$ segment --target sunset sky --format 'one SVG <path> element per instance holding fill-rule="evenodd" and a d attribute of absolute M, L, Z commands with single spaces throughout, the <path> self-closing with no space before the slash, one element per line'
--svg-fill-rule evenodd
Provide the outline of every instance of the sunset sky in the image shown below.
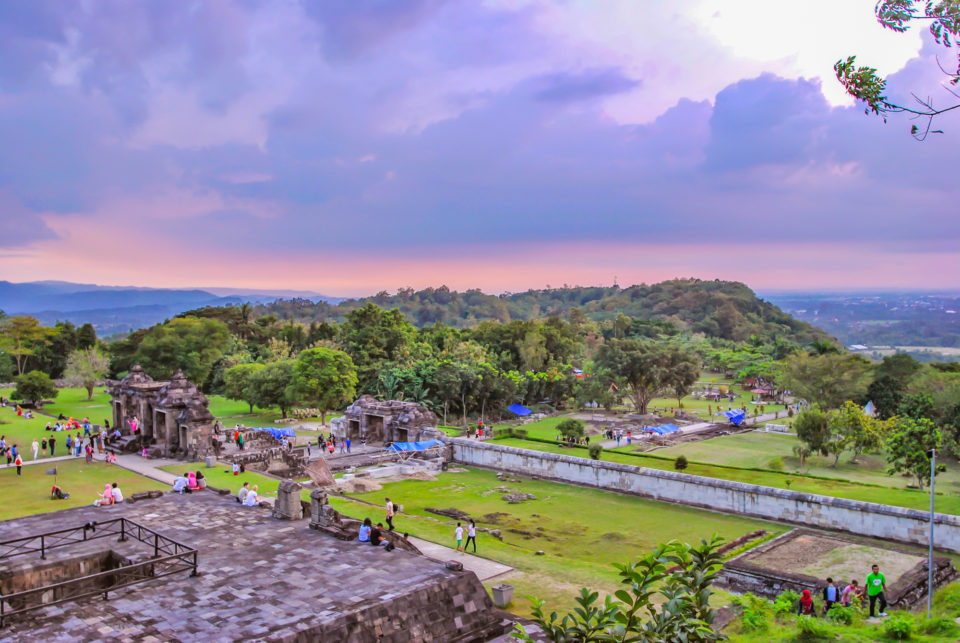
<path fill-rule="evenodd" d="M 137 286 L 234 286 L 312 290 L 333 295 L 359 295 L 406 286 L 476 287 L 491 292 L 568 284 L 625 284 L 685 276 L 742 280 L 756 289 L 960 288 L 960 182 L 957 171 L 960 116 L 942 117 L 944 133 L 919 144 L 909 136 L 909 119 L 869 117 L 844 97 L 831 65 L 851 53 L 889 75 L 893 96 L 913 90 L 947 104 L 935 58 L 954 64 L 956 53 L 945 50 L 918 28 L 899 35 L 874 23 L 873 0 L 774 2 L 757 0 L 451 1 L 108 1 L 13 0 L 0 6 L 0 280 L 54 279 Z"/>

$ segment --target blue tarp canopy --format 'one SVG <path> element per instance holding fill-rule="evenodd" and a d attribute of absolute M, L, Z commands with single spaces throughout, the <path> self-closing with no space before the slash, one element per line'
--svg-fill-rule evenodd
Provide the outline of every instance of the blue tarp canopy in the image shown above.
<path fill-rule="evenodd" d="M 722 414 L 729 419 L 732 424 L 737 425 L 741 424 L 745 418 L 745 412 L 741 409 L 734 409 L 726 411 Z"/>
<path fill-rule="evenodd" d="M 428 441 L 406 442 L 393 442 L 387 449 L 399 452 L 414 452 L 423 451 L 436 446 L 442 446 L 442 442 L 438 440 L 426 440 Z"/>
<path fill-rule="evenodd" d="M 271 433 L 272 436 L 277 439 L 281 439 L 283 437 L 295 437 L 296 435 L 295 431 L 291 428 L 287 427 L 280 428 L 274 427 L 264 427 L 257 429 Z"/>
<path fill-rule="evenodd" d="M 533 412 L 531 410 L 519 404 L 513 404 L 506 409 L 518 416 L 524 416 L 529 415 Z"/>
<path fill-rule="evenodd" d="M 669 423 L 664 425 L 644 427 L 644 430 L 648 432 L 655 433 L 659 435 L 664 435 L 673 433 L 679 430 L 679 427 L 673 424 Z"/>

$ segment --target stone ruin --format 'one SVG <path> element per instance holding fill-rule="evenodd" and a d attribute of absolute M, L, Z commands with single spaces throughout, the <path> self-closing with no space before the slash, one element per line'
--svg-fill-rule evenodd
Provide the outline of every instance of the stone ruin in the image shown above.
<path fill-rule="evenodd" d="M 155 381 L 136 363 L 122 380 L 108 382 L 114 426 L 120 430 L 123 437 L 111 444 L 116 450 L 134 452 L 144 448 L 152 449 L 156 455 L 196 460 L 213 452 L 212 438 L 214 417 L 208 409 L 209 402 L 196 385 L 188 380 L 180 369 L 170 381 Z M 135 418 L 137 422 L 136 435 L 132 431 L 131 423 Z"/>
<path fill-rule="evenodd" d="M 311 502 L 311 515 L 310 528 L 327 534 L 344 541 L 356 541 L 362 521 L 343 516 L 330 505 L 327 493 L 324 489 L 317 489 L 310 494 Z M 383 529 L 382 534 L 383 538 L 391 543 L 398 549 L 422 555 L 418 548 L 396 531 L 390 531 Z"/>
<path fill-rule="evenodd" d="M 258 431 L 253 434 L 264 434 L 272 441 L 269 446 L 264 446 L 265 440 L 255 440 L 245 443 L 247 447 L 245 450 L 222 456 L 223 461 L 233 464 L 241 464 L 247 469 L 269 473 L 280 477 L 300 479 L 310 477 L 307 470 L 310 463 L 307 459 L 305 448 L 287 448 L 280 446 L 280 442 L 267 432 Z"/>
<path fill-rule="evenodd" d="M 362 437 L 368 442 L 410 442 L 436 438 L 440 435 L 436 428 L 438 424 L 438 417 L 423 405 L 417 403 L 393 400 L 389 401 L 379 401 L 370 395 L 363 395 L 347 408 L 342 418 L 331 419 L 332 431 L 340 438 L 348 437 L 352 440 L 359 441 Z"/>

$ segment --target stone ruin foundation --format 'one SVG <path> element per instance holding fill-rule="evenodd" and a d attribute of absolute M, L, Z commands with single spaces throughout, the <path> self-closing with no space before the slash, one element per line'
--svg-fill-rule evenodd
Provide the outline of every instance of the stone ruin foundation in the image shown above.
<path fill-rule="evenodd" d="M 798 592 L 808 588 L 815 597 L 819 597 L 827 576 L 831 576 L 838 587 L 844 587 L 854 577 L 863 585 L 870 570 L 868 561 L 859 567 L 858 571 L 844 574 L 842 570 L 842 552 L 847 548 L 872 549 L 880 556 L 900 556 L 906 568 L 893 579 L 890 569 L 880 564 L 889 582 L 885 595 L 889 604 L 898 609 L 911 609 L 925 600 L 927 592 L 927 554 L 919 554 L 914 550 L 888 545 L 869 545 L 834 534 L 798 528 L 746 552 L 725 563 L 716 584 L 741 594 L 748 592 L 771 599 L 788 589 Z M 934 556 L 934 587 L 938 588 L 956 579 L 959 575 L 949 558 Z M 812 568 L 818 568 L 817 575 L 803 572 Z M 830 571 L 832 560 L 836 560 L 836 571 Z M 815 562 L 818 557 L 825 562 Z"/>
<path fill-rule="evenodd" d="M 437 431 L 438 417 L 423 405 L 411 402 L 393 400 L 389 401 L 379 401 L 371 395 L 363 395 L 347 408 L 342 417 L 331 420 L 331 427 L 334 433 L 339 438 L 349 437 L 352 441 L 358 441 L 362 438 L 369 442 L 410 442 L 438 438 L 441 434 Z"/>

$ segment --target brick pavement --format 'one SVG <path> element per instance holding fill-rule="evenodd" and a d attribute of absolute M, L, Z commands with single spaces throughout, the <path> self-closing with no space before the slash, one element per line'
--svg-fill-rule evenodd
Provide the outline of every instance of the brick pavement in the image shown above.
<path fill-rule="evenodd" d="M 175 575 L 111 593 L 110 601 L 90 600 L 56 606 L 10 619 L 0 637 L 27 640 L 62 641 L 91 640 L 187 640 L 206 641 L 255 640 L 300 641 L 483 641 L 499 636 L 509 624 L 494 607 L 474 572 L 448 570 L 431 559 L 398 550 L 390 552 L 353 542 L 343 542 L 308 529 L 306 521 L 285 522 L 272 519 L 268 509 L 240 507 L 232 498 L 206 493 L 183 495 L 166 494 L 162 498 L 104 508 L 84 507 L 0 522 L 0 539 L 8 539 L 123 514 L 176 540 L 199 548 L 201 576 Z"/>

